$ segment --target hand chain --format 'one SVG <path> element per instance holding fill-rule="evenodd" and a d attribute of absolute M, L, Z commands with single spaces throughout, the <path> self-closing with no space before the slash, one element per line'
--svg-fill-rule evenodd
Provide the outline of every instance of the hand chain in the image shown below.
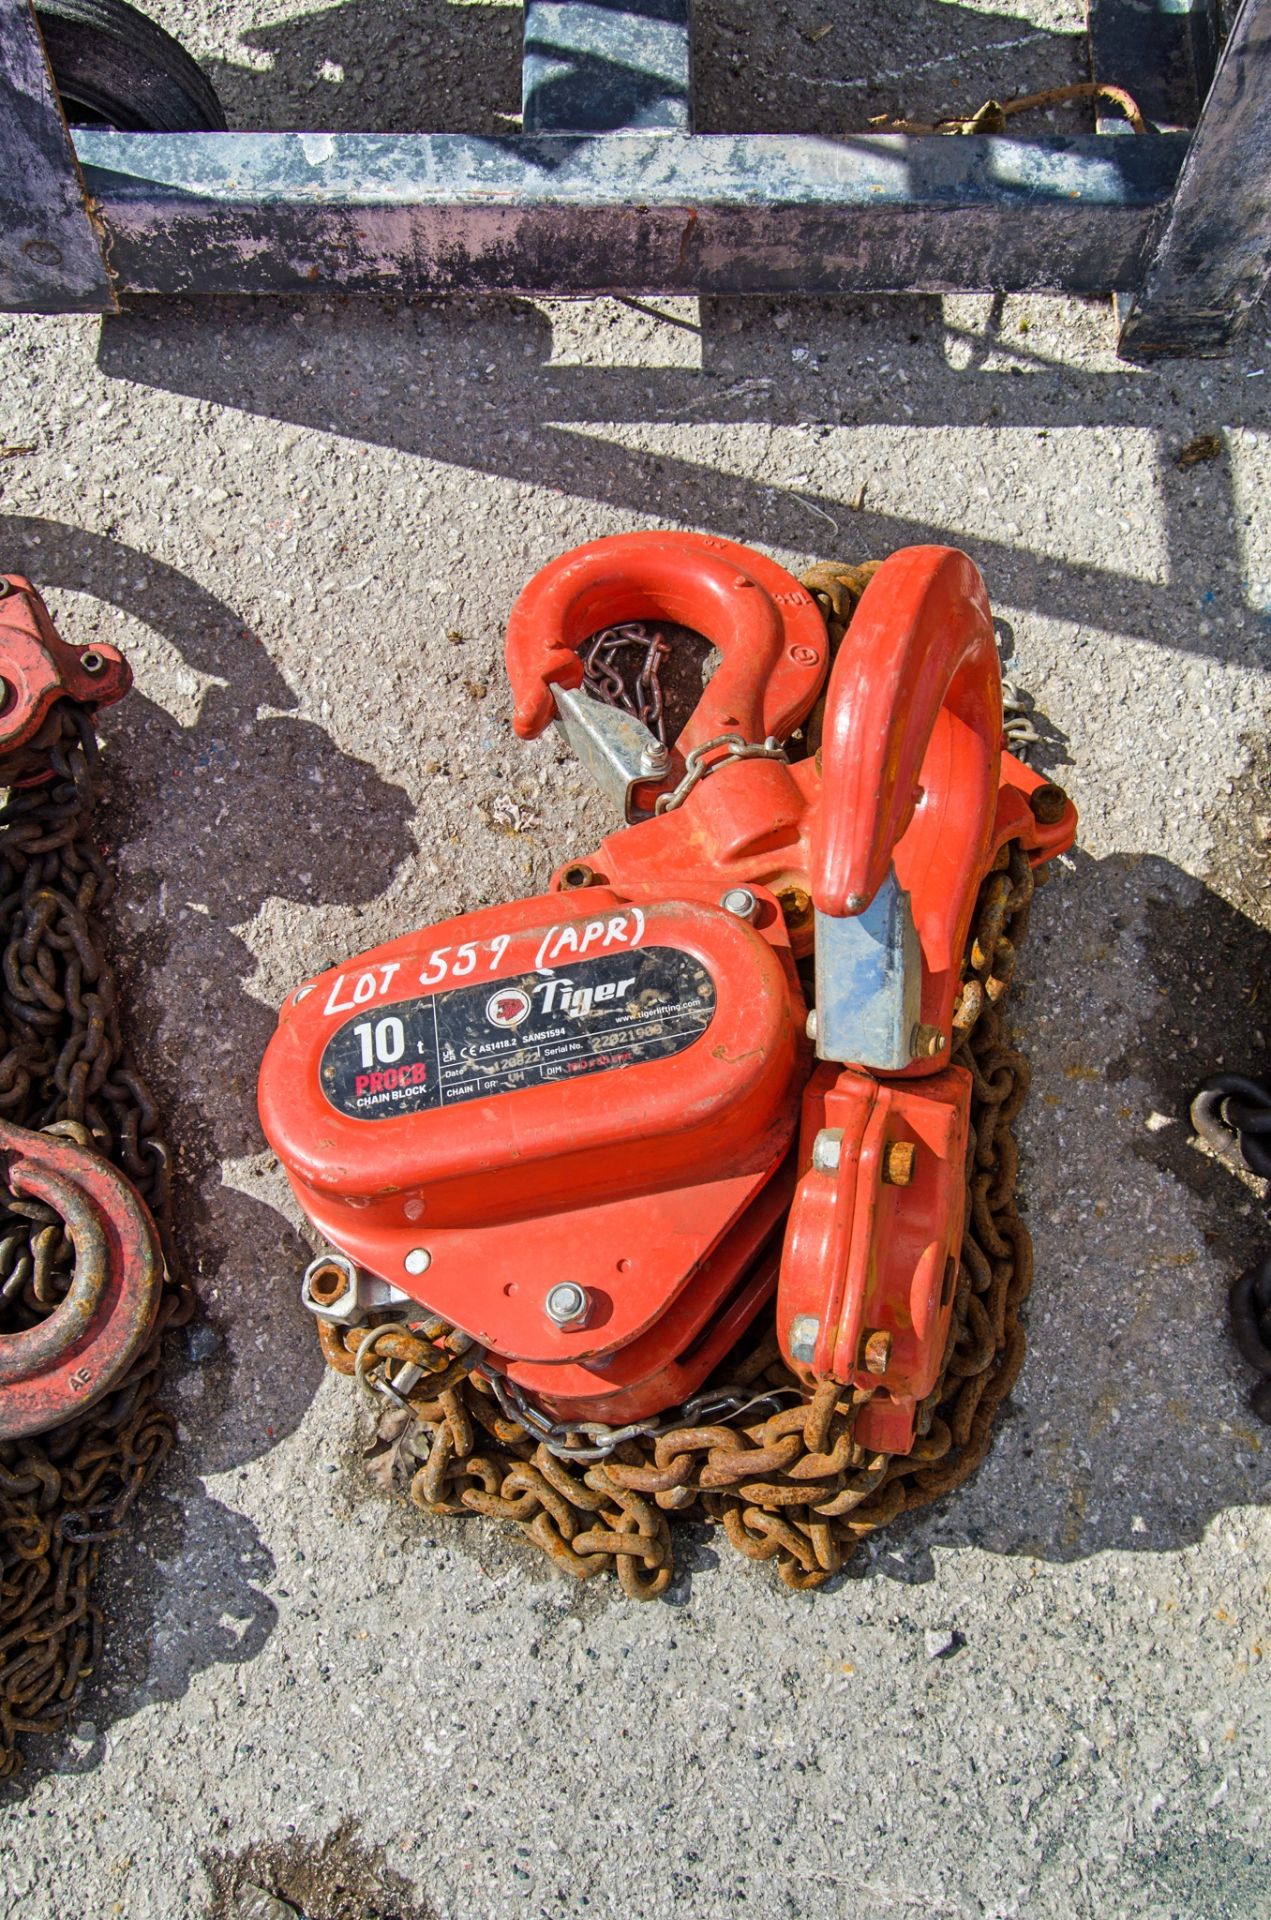
<path fill-rule="evenodd" d="M 973 1077 L 967 1171 L 968 1209 L 951 1324 L 941 1376 L 918 1412 L 916 1446 L 905 1456 L 866 1451 L 853 1437 L 856 1412 L 871 1394 L 823 1378 L 810 1394 L 781 1358 L 770 1305 L 710 1386 L 682 1408 L 629 1429 L 560 1428 L 484 1365 L 480 1348 L 457 1352 L 454 1332 L 438 1321 L 412 1332 L 390 1327 L 318 1328 L 328 1364 L 352 1375 L 368 1339 L 392 1361 L 421 1371 L 394 1377 L 399 1403 L 380 1422 L 366 1461 L 381 1484 L 407 1482 L 412 1501 L 429 1512 L 506 1519 L 576 1578 L 614 1570 L 629 1597 L 652 1600 L 667 1589 L 673 1574 L 670 1517 L 715 1521 L 736 1549 L 756 1560 L 775 1560 L 782 1581 L 797 1589 L 817 1588 L 842 1567 L 871 1531 L 948 1493 L 975 1471 L 988 1451 L 993 1419 L 1014 1384 L 1025 1352 L 1020 1313 L 1032 1282 L 1032 1241 L 1014 1203 L 1018 1156 L 1011 1128 L 1028 1088 L 1028 1062 L 1010 1043 L 1003 1014 L 1037 879 L 1017 842 L 1002 850 L 980 889 L 954 1019 L 953 1059 Z M 874 569 L 821 567 L 804 576 L 837 643 Z M 767 1410 L 775 1397 L 795 1403 Z"/>
<path fill-rule="evenodd" d="M 170 1160 L 154 1104 L 122 1039 L 116 975 L 97 942 L 95 922 L 115 886 L 92 835 L 96 736 L 87 712 L 64 700 L 57 705 L 34 745 L 53 778 L 45 784 L 10 788 L 0 815 L 0 1113 L 14 1124 L 61 1134 L 101 1153 L 130 1177 L 155 1217 L 165 1257 L 166 1279 L 155 1329 L 122 1383 L 79 1417 L 38 1438 L 0 1443 L 0 1779 L 19 1770 L 19 1735 L 52 1732 L 65 1720 L 98 1656 L 103 1614 L 91 1597 L 101 1542 L 118 1534 L 131 1503 L 171 1448 L 176 1424 L 154 1402 L 163 1332 L 188 1320 L 193 1302 L 178 1278 L 171 1238 Z M 42 1203 L 13 1195 L 0 1176 L 0 1336 L 32 1326 L 59 1305 L 73 1277 L 74 1251 L 59 1216 Z"/>

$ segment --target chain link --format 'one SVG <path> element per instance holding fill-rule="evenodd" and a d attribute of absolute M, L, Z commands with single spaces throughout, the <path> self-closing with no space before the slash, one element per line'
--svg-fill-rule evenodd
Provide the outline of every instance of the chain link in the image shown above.
<path fill-rule="evenodd" d="M 602 629 L 581 648 L 585 688 L 594 698 L 625 711 L 646 725 L 663 748 L 669 747 L 666 732 L 665 699 L 660 670 L 672 651 L 664 635 L 637 621 Z M 634 649 L 642 653 L 632 688 L 620 664 L 622 654 Z"/>
<path fill-rule="evenodd" d="M 158 1113 L 122 1039 L 117 979 L 98 942 L 95 925 L 115 886 L 91 831 L 97 747 L 91 717 L 63 700 L 7 779 L 52 773 L 43 784 L 10 788 L 0 819 L 0 1113 L 13 1124 L 63 1135 L 102 1154 L 129 1176 L 154 1215 L 165 1257 L 166 1278 L 155 1328 L 122 1383 L 78 1418 L 39 1438 L 0 1443 L 0 1779 L 20 1768 L 19 1735 L 52 1732 L 65 1720 L 98 1656 L 103 1614 L 91 1596 L 102 1542 L 117 1535 L 136 1496 L 172 1447 L 176 1425 L 154 1402 L 163 1332 L 189 1319 L 192 1300 L 178 1279 L 171 1234 L 170 1153 L 158 1130 Z M 58 1306 L 74 1278 L 74 1251 L 60 1217 L 44 1204 L 14 1195 L 0 1176 L 0 1337 L 34 1326 Z"/>

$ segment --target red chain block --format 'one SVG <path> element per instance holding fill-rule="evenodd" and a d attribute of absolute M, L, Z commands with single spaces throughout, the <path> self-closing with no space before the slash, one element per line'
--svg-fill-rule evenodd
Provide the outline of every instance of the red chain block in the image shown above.
<path fill-rule="evenodd" d="M 857 916 L 892 871 L 911 899 L 921 961 L 921 1024 L 947 1046 L 976 889 L 1002 843 L 1018 838 L 1037 864 L 1072 844 L 1075 812 L 1041 826 L 1029 798 L 1044 782 L 1003 750 L 1000 682 L 984 584 L 966 556 L 934 546 L 894 554 L 868 586 L 829 676 L 820 753 L 788 765 L 773 749 L 809 716 L 824 681 L 830 646 L 811 596 L 777 564 L 730 542 L 661 532 L 596 541 L 556 561 L 527 586 L 510 619 L 507 652 L 519 734 L 532 738 L 554 718 L 553 688 L 581 686 L 580 646 L 601 628 L 631 620 L 685 623 L 717 646 L 722 662 L 644 798 L 665 807 L 560 867 L 547 894 L 407 935 L 301 986 L 286 1002 L 260 1074 L 261 1120 L 310 1219 L 350 1259 L 472 1335 L 510 1380 L 556 1418 L 624 1423 L 679 1405 L 708 1376 L 777 1286 L 777 1329 L 787 1356 L 804 1369 L 877 1389 L 865 1417 L 871 1445 L 910 1444 L 913 1405 L 933 1382 L 950 1313 L 949 1266 L 961 1238 L 968 1079 L 927 1050 L 889 1076 L 827 1062 L 812 1071 L 800 964 L 812 948 L 814 915 Z M 882 1180 L 887 1146 L 916 1148 L 908 1184 Z M 828 1130 L 842 1135 L 836 1169 L 814 1164 L 813 1143 Z M 564 1282 L 582 1304 L 577 1314 L 552 1315 Z"/>

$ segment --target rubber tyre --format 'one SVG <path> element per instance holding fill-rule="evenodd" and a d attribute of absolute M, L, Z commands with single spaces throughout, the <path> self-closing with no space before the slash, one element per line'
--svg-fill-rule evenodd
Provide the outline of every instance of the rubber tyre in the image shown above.
<path fill-rule="evenodd" d="M 104 126 L 123 132 L 224 131 L 227 123 L 217 95 L 201 69 L 176 40 L 123 0 L 41 0 L 35 11 L 69 124 Z"/>

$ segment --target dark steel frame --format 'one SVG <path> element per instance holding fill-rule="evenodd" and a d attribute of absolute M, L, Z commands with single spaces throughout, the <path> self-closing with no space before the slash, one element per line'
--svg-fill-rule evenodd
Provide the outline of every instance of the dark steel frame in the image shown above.
<path fill-rule="evenodd" d="M 1125 354 L 1219 353 L 1231 342 L 1271 272 L 1271 0 L 1243 0 L 1222 50 L 1210 0 L 1091 0 L 1090 43 L 1094 76 L 1130 87 L 1158 131 L 1137 136 L 1112 121 L 1085 137 L 694 135 L 687 0 L 526 0 L 523 134 L 494 140 L 460 135 L 144 134 L 66 130 L 28 0 L 0 0 L 0 308 L 43 312 L 109 310 L 131 295 L 490 291 L 563 294 L 761 294 L 1029 290 L 1118 293 Z"/>

